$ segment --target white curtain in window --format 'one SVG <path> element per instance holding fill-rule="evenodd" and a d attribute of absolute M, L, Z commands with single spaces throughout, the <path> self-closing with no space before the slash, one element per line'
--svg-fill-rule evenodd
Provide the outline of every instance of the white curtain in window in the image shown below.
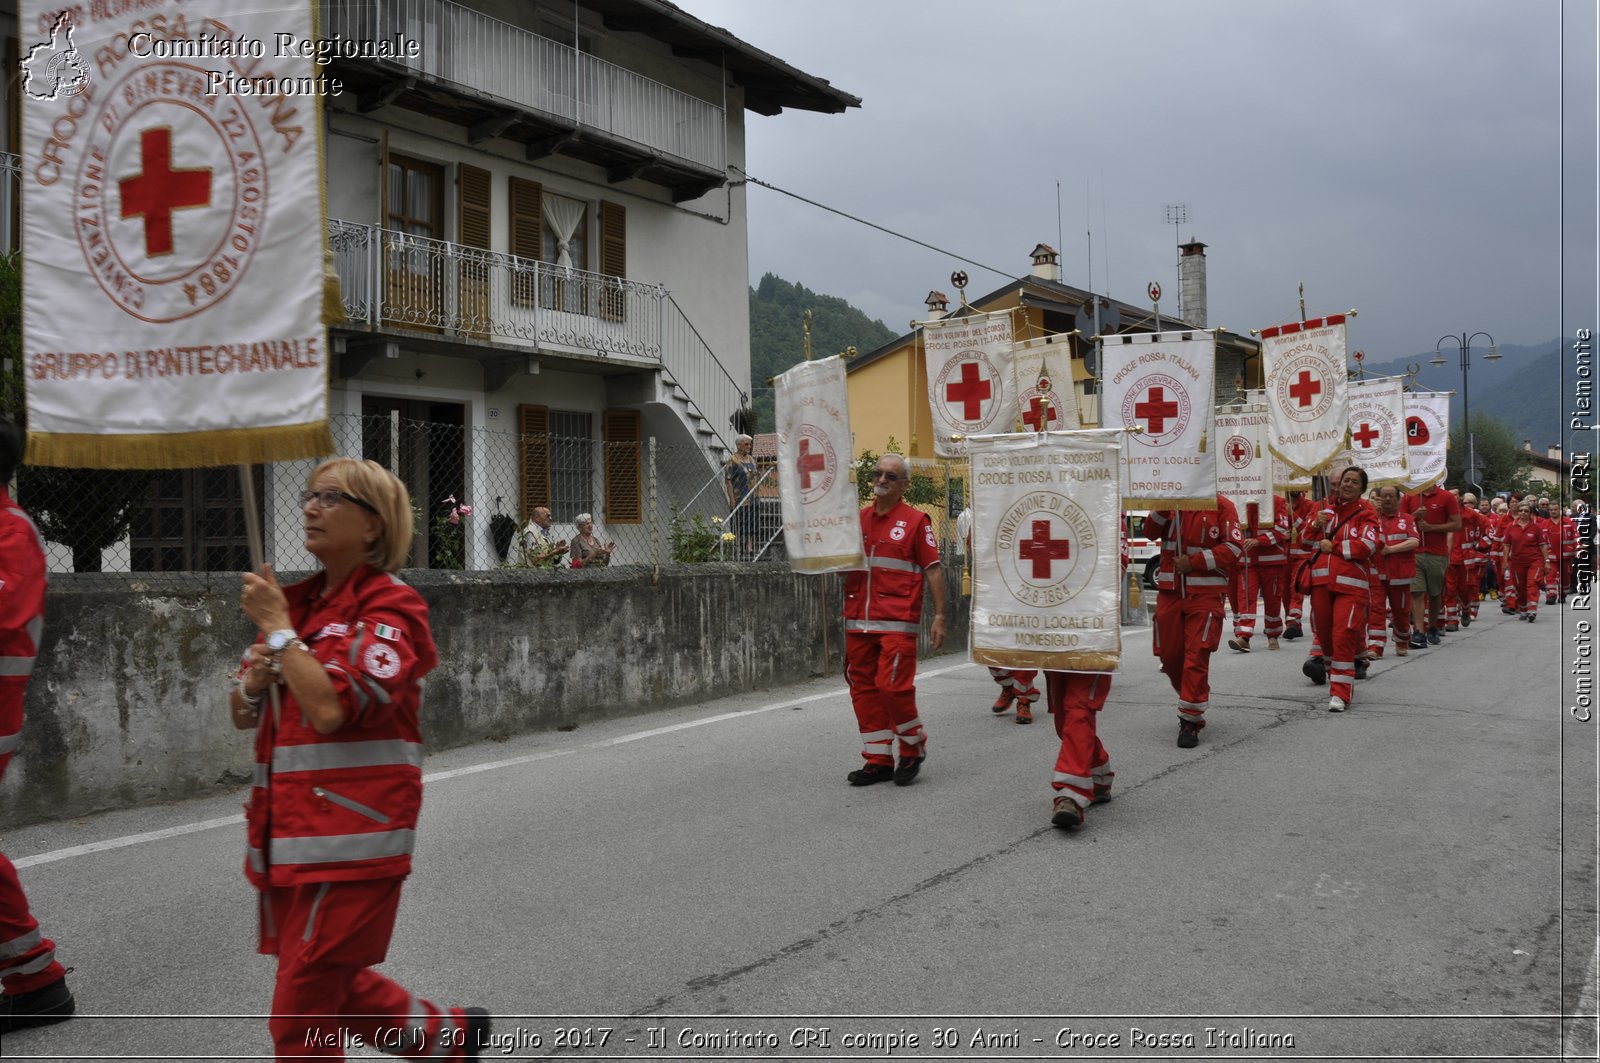
<path fill-rule="evenodd" d="M 542 196 L 544 217 L 557 241 L 557 264 L 564 268 L 571 268 L 570 244 L 584 215 L 584 203 L 552 194 Z"/>

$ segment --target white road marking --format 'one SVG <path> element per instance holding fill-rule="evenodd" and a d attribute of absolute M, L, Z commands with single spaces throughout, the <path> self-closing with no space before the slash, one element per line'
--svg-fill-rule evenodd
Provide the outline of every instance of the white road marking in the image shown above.
<path fill-rule="evenodd" d="M 667 726 L 638 731 L 615 738 L 592 742 L 569 749 L 553 750 L 425 774 L 424 783 L 433 782 L 606 748 L 657 736 L 725 721 L 743 718 L 812 702 L 847 696 L 847 688 L 840 689 L 795 699 L 787 699 L 748 710 L 741 710 Z M 18 870 L 62 861 L 101 852 L 155 842 L 196 832 L 244 823 L 244 815 L 237 814 L 172 827 L 93 842 L 17 859 L 13 863 Z M 918 672 L 918 678 L 929 678 L 976 666 L 966 662 L 941 668 Z"/>

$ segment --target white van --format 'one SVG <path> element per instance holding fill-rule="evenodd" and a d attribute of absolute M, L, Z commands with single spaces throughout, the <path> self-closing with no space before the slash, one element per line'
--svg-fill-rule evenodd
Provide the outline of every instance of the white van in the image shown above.
<path fill-rule="evenodd" d="M 1160 554 L 1160 540 L 1147 538 L 1144 533 L 1143 522 L 1149 511 L 1143 510 L 1123 512 L 1124 532 L 1127 538 L 1130 567 L 1141 571 L 1142 584 L 1147 588 L 1155 588 L 1155 575 L 1159 568 Z"/>

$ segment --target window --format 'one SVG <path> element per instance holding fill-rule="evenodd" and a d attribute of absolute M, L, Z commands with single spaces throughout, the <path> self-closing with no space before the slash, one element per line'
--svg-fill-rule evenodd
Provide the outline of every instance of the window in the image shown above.
<path fill-rule="evenodd" d="M 553 520 L 570 522 L 581 512 L 595 513 L 594 494 L 595 462 L 593 436 L 593 416 L 590 412 L 551 411 L 549 415 L 550 433 L 551 507 Z"/>
<path fill-rule="evenodd" d="M 637 524 L 642 522 L 641 443 L 641 416 L 638 410 L 617 409 L 605 411 L 603 415 L 604 483 L 604 518 L 608 524 Z"/>
<path fill-rule="evenodd" d="M 210 571 L 247 571 L 251 566 L 238 467 L 230 467 L 168 471 L 159 475 L 148 505 L 130 512 L 130 569 L 137 572 Z M 252 478 L 257 500 L 257 512 L 262 512 L 262 467 L 256 466 Z"/>
<path fill-rule="evenodd" d="M 443 168 L 434 164 L 397 155 L 388 156 L 384 211 L 384 227 L 403 236 L 400 240 L 386 240 L 384 318 L 416 327 L 432 328 L 444 303 L 442 257 L 429 241 L 443 238 Z M 416 242 L 405 240 L 406 236 L 419 238 Z"/>
<path fill-rule="evenodd" d="M 545 234 L 540 258 L 551 267 L 544 272 L 544 282 L 541 289 L 541 304 L 545 309 L 560 310 L 572 313 L 588 313 L 584 278 L 571 272 L 588 270 L 588 207 L 584 202 L 564 196 L 547 193 L 541 199 Z"/>

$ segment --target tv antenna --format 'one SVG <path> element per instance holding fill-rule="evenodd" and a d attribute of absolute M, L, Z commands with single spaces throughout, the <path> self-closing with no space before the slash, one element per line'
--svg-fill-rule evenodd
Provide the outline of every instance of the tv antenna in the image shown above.
<path fill-rule="evenodd" d="M 1175 244 L 1178 273 L 1177 298 L 1179 319 L 1184 320 L 1181 257 L 1181 225 L 1187 223 L 1189 207 L 1187 203 L 1170 203 L 1165 205 L 1165 214 L 1166 222 L 1175 226 Z"/>

